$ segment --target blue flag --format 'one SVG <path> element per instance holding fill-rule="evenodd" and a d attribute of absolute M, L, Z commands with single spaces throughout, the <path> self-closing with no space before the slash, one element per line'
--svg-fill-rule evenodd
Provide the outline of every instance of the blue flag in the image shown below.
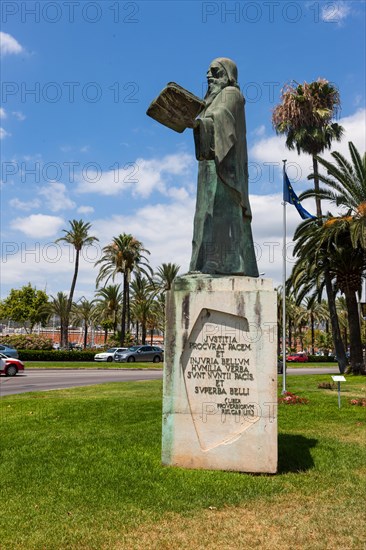
<path fill-rule="evenodd" d="M 307 210 L 303 208 L 301 204 L 299 199 L 295 193 L 292 187 L 285 170 L 283 172 L 283 200 L 288 203 L 294 205 L 302 219 L 315 218 L 315 216 L 311 215 Z"/>

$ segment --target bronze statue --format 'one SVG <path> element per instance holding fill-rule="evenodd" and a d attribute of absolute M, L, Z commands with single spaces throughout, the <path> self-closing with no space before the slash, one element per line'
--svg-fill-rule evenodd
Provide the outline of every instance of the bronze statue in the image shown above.
<path fill-rule="evenodd" d="M 174 83 L 170 83 L 150 106 L 147 113 L 163 124 L 179 132 L 193 126 L 196 156 L 199 163 L 197 197 L 194 224 L 193 244 L 190 271 L 210 274 L 258 276 L 258 272 L 251 229 L 251 213 L 248 192 L 248 168 L 244 106 L 245 101 L 237 82 L 237 67 L 232 60 L 225 58 L 217 58 L 211 64 L 207 73 L 208 91 L 203 101 Z"/>
<path fill-rule="evenodd" d="M 211 64 L 207 74 L 208 90 L 204 99 L 206 106 L 195 123 L 194 134 L 196 157 L 199 162 L 197 198 L 194 225 L 193 246 L 190 270 L 213 274 L 237 274 L 258 277 L 258 273 L 251 230 L 251 213 L 248 194 L 248 169 L 244 105 L 245 101 L 240 91 L 237 81 L 237 67 L 232 60 L 225 58 L 217 58 Z"/>

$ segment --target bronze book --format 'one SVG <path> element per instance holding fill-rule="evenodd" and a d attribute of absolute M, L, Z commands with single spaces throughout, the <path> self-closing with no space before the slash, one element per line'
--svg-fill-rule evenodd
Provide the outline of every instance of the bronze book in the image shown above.
<path fill-rule="evenodd" d="M 205 106 L 205 102 L 179 85 L 173 82 L 169 82 L 156 99 L 152 101 L 147 111 L 147 115 L 177 132 L 182 133 L 187 127 L 192 128 L 196 118 Z"/>

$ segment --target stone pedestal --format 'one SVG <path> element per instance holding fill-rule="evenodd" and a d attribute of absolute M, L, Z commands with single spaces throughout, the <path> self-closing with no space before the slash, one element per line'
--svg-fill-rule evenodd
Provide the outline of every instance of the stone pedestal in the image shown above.
<path fill-rule="evenodd" d="M 167 323 L 165 343 L 162 464 L 188 468 L 230 470 L 245 472 L 275 473 L 277 469 L 277 324 L 276 292 L 272 288 L 272 280 L 239 276 L 222 277 L 199 274 L 192 274 L 177 279 L 167 297 Z"/>

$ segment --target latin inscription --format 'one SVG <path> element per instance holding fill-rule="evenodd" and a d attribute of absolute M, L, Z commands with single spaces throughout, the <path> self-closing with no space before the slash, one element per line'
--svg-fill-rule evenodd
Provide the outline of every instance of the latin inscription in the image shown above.
<path fill-rule="evenodd" d="M 240 333 L 236 336 L 204 335 L 200 333 L 200 341 L 188 341 L 189 355 L 185 370 L 185 375 L 187 390 L 195 395 L 210 398 L 206 400 L 213 404 L 214 408 L 212 413 L 225 418 L 230 415 L 238 417 L 254 417 L 256 413 L 254 404 L 250 402 L 255 380 L 251 367 L 253 343 L 243 342 Z M 216 326 L 216 333 L 222 327 Z"/>

